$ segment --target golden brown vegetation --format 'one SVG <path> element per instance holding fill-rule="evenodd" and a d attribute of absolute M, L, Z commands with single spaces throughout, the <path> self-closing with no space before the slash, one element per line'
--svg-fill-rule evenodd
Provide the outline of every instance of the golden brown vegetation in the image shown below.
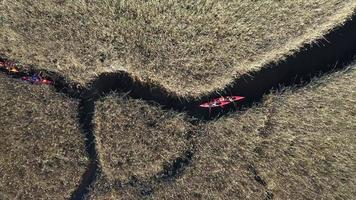
<path fill-rule="evenodd" d="M 165 166 L 191 148 L 191 146 L 187 139 L 193 133 L 193 129 L 189 122 L 184 120 L 184 115 L 171 111 L 165 111 L 156 105 L 151 105 L 143 101 L 127 99 L 114 95 L 109 95 L 97 103 L 94 122 L 97 147 L 100 162 L 103 172 L 109 180 L 113 180 L 124 183 L 129 181 L 133 177 L 141 180 L 150 178 L 162 171 Z"/>
<path fill-rule="evenodd" d="M 238 112 L 203 125 L 194 126 L 188 122 L 185 115 L 162 109 L 157 105 L 112 94 L 97 102 L 94 120 L 97 151 L 102 173 L 90 192 L 90 197 L 94 199 L 138 199 L 143 197 L 142 188 L 130 183 L 133 179 L 145 182 L 153 189 L 152 198 L 165 199 L 352 199 L 356 194 L 355 150 L 356 114 L 355 104 L 356 94 L 356 67 L 347 71 L 327 76 L 300 89 L 290 89 L 282 94 L 269 94 L 263 103 L 245 111 Z M 343 24 L 356 11 L 356 1 L 352 0 L 246 1 L 194 1 L 188 0 L 174 1 L 78 0 L 74 1 L 58 0 L 47 1 L 31 0 L 15 1 L 3 0 L 0 4 L 0 55 L 29 64 L 34 64 L 43 69 L 57 72 L 69 79 L 84 85 L 103 72 L 126 71 L 139 80 L 159 85 L 176 95 L 196 97 L 220 89 L 230 83 L 233 78 L 259 70 L 268 63 L 277 62 L 298 51 L 303 44 L 312 43 L 336 27 Z M 88 163 L 83 136 L 80 132 L 76 114 L 77 102 L 55 93 L 45 86 L 32 86 L 0 75 L 0 199 L 66 199 L 77 187 Z M 160 172 L 174 160 L 183 155 L 187 150 L 192 150 L 194 154 L 191 162 L 184 171 L 172 181 L 157 181 Z"/>
<path fill-rule="evenodd" d="M 231 82 L 232 78 L 260 69 L 264 64 L 274 61 L 278 62 L 287 55 L 297 51 L 305 43 L 311 43 L 345 21 L 355 11 L 356 1 L 350 0 L 252 1 L 237 0 L 233 1 L 193 1 L 189 0 L 173 1 L 134 1 L 130 0 L 76 1 L 55 0 L 49 1 L 30 0 L 18 1 L 2 0 L 0 8 L 0 24 L 2 28 L 0 34 L 0 52 L 13 59 L 38 65 L 43 68 L 59 72 L 66 77 L 84 84 L 102 72 L 124 70 L 143 81 L 154 82 L 164 87 L 174 94 L 197 96 L 220 88 Z"/>
<path fill-rule="evenodd" d="M 78 187 L 81 178 L 86 168 L 88 161 L 85 151 L 84 138 L 79 128 L 76 111 L 78 103 L 52 91 L 46 86 L 32 85 L 0 75 L 0 178 L 0 199 L 68 199 L 73 191 Z"/>
<path fill-rule="evenodd" d="M 158 199 L 266 199 L 268 195 L 266 188 L 255 180 L 254 174 L 251 172 L 253 163 L 251 163 L 250 158 L 245 155 L 245 151 L 249 152 L 249 146 L 254 144 L 256 135 L 258 134 L 258 129 L 263 126 L 266 109 L 262 108 L 256 108 L 240 114 L 222 119 L 210 125 L 206 128 L 205 133 L 197 139 L 196 149 L 192 162 L 192 166 L 187 169 L 182 177 L 177 179 L 174 183 L 168 183 L 158 184 L 155 189 L 154 197 Z"/>
<path fill-rule="evenodd" d="M 356 109 L 355 105 L 356 93 L 356 68 L 344 73 L 338 73 L 311 84 L 307 87 L 296 91 L 291 90 L 281 95 L 269 95 L 263 105 L 248 110 L 248 111 L 221 118 L 212 124 L 208 124 L 206 133 L 199 139 L 197 147 L 198 151 L 194 157 L 193 165 L 182 178 L 178 179 L 175 183 L 159 186 L 155 196 L 159 199 L 163 198 L 184 199 L 194 199 L 198 197 L 202 199 L 259 199 L 272 197 L 276 199 L 352 199 L 356 194 L 355 188 L 356 180 L 355 166 L 356 152 L 354 148 L 356 139 Z"/>
<path fill-rule="evenodd" d="M 356 93 L 356 70 L 355 66 L 344 72 L 338 72 L 314 81 L 305 87 L 298 89 L 290 89 L 281 94 L 275 93 L 267 96 L 262 104 L 247 110 L 235 113 L 204 125 L 194 141 L 196 146 L 194 155 L 191 163 L 184 173 L 171 182 L 152 183 L 153 192 L 151 197 L 155 199 L 301 199 L 352 199 L 356 194 L 355 188 L 356 180 L 355 165 L 356 153 L 354 148 L 356 139 L 356 109 L 355 105 Z M 102 178 L 90 194 L 98 199 L 123 199 L 127 196 L 133 199 L 141 198 L 139 191 L 131 187 L 116 188 L 108 178 Z M 112 100 L 105 103 L 107 108 L 113 104 Z M 114 116 L 103 120 L 113 122 Z M 102 109 L 103 104 L 98 107 L 98 112 Z M 172 145 L 177 141 L 171 139 Z M 158 134 L 151 137 L 162 137 Z"/>

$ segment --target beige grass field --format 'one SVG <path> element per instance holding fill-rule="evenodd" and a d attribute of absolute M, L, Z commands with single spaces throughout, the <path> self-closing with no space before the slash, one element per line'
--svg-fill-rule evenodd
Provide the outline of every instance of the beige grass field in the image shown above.
<path fill-rule="evenodd" d="M 269 91 L 269 85 L 290 84 L 293 78 L 308 79 L 307 71 L 317 70 L 318 61 L 326 57 L 324 71 L 348 63 L 356 49 L 348 48 L 341 52 L 338 47 L 352 46 L 353 42 L 347 43 L 350 38 L 336 30 L 340 26 L 352 32 L 348 22 L 356 16 L 356 0 L 262 0 L 258 1 L 238 0 L 187 0 L 169 1 L 147 0 L 16 0 L 1 0 L 0 5 L 0 61 L 10 60 L 21 63 L 17 66 L 21 72 L 7 73 L 5 63 L 0 72 L 0 199 L 74 199 L 85 196 L 87 200 L 148 199 L 287 199 L 298 200 L 327 199 L 347 200 L 356 198 L 356 64 L 352 64 L 344 69 L 315 77 L 310 83 L 298 86 L 290 85 L 277 91 Z M 238 96 L 237 87 L 248 89 L 243 107 L 209 120 L 196 119 L 198 106 L 194 103 L 218 93 L 239 77 L 243 83 L 245 75 L 252 75 L 262 71 L 241 85 L 236 80 L 230 92 Z M 26 74 L 47 74 L 54 84 L 49 86 L 29 84 L 11 76 Z M 325 36 L 331 32 L 341 38 L 342 42 L 329 42 Z M 273 63 L 285 63 L 265 73 L 261 70 Z M 305 48 L 306 44 L 318 45 L 321 49 Z M 282 60 L 294 58 L 292 66 Z M 253 98 L 265 92 L 262 101 Z M 133 81 L 127 79 L 126 73 L 133 77 Z M 293 56 L 300 52 L 308 56 Z M 178 106 L 172 105 L 174 101 L 180 101 Z M 101 76 L 112 72 L 110 77 Z"/>
<path fill-rule="evenodd" d="M 311 43 L 347 20 L 356 9 L 356 1 L 350 0 L 252 1 L 239 0 L 231 1 L 192 1 L 188 0 L 174 1 L 126 1 L 110 0 L 96 1 L 90 0 L 84 1 L 80 0 L 68 1 L 62 0 L 40 1 L 16 1 L 2 0 L 0 6 L 0 45 L 0 52 L 9 58 L 36 65 L 40 68 L 58 72 L 69 79 L 85 85 L 91 80 L 104 72 L 125 71 L 140 80 L 160 85 L 175 95 L 196 97 L 226 86 L 235 77 L 261 69 L 267 63 L 280 61 L 287 55 L 294 54 L 304 43 Z"/>
<path fill-rule="evenodd" d="M 352 199 L 356 194 L 356 175 L 355 166 L 356 152 L 355 148 L 356 112 L 356 86 L 355 82 L 356 74 L 356 68 L 353 66 L 346 71 L 334 73 L 316 80 L 304 87 L 297 89 L 291 88 L 282 93 L 276 93 L 266 96 L 262 104 L 249 109 L 228 115 L 203 125 L 194 140 L 196 147 L 192 162 L 180 177 L 171 182 L 152 183 L 153 192 L 150 198 L 157 199 L 321 199 Z M 130 186 L 119 188 L 104 175 L 92 191 L 91 195 L 95 199 L 139 199 L 143 197 L 139 190 Z M 130 138 L 130 135 L 121 135 L 127 132 L 117 129 L 118 140 Z M 104 102 L 100 107 L 109 107 L 113 105 L 112 101 Z M 143 138 L 154 140 L 162 135 L 150 135 Z M 133 142 L 130 147 L 140 152 L 140 147 Z M 132 123 L 132 130 L 141 127 L 141 123 Z M 104 121 L 120 121 L 115 117 L 110 117 Z"/>
<path fill-rule="evenodd" d="M 266 97 L 266 101 L 261 105 L 244 112 L 221 118 L 215 122 L 207 125 L 205 134 L 198 141 L 198 150 L 193 161 L 194 165 L 187 171 L 186 175 L 172 184 L 159 186 L 156 195 L 157 199 L 167 198 L 180 199 L 194 199 L 198 197 L 202 199 L 265 199 L 273 196 L 273 199 L 352 199 L 356 194 L 356 180 L 355 161 L 356 157 L 355 142 L 356 119 L 355 112 L 356 86 L 355 82 L 356 72 L 355 68 L 344 73 L 338 73 L 315 82 L 304 88 Z M 255 176 L 259 181 L 252 180 Z M 259 182 L 261 187 L 255 184 Z"/>
<path fill-rule="evenodd" d="M 46 86 L 37 86 L 28 84 L 5 76 L 0 73 L 0 184 L 0 199 L 68 199 L 73 191 L 77 189 L 81 178 L 89 162 L 85 151 L 84 138 L 79 128 L 77 117 L 77 109 L 78 103 L 52 91 Z"/>
<path fill-rule="evenodd" d="M 117 181 L 123 183 L 127 182 L 133 177 L 137 178 L 141 180 L 148 179 L 158 174 L 167 165 L 175 159 L 184 154 L 184 152 L 192 148 L 191 144 L 187 138 L 195 133 L 194 127 L 189 122 L 185 121 L 185 115 L 171 111 L 165 111 L 156 105 L 151 105 L 143 101 L 126 99 L 114 94 L 104 98 L 96 104 L 96 110 L 94 119 L 96 140 L 99 158 L 103 172 L 108 179 Z"/>

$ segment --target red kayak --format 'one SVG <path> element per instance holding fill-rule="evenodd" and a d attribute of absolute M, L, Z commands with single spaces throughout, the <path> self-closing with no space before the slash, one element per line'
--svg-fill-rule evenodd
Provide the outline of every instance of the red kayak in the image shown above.
<path fill-rule="evenodd" d="M 204 103 L 198 106 L 205 108 L 210 108 L 219 107 L 223 108 L 226 105 L 234 102 L 239 101 L 245 98 L 246 97 L 238 96 L 225 96 L 227 97 L 222 97 L 214 99 L 212 101 Z"/>

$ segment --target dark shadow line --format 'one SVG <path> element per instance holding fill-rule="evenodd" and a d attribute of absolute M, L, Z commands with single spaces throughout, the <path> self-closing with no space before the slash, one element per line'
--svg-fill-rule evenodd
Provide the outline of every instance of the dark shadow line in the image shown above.
<path fill-rule="evenodd" d="M 174 160 L 169 164 L 163 167 L 165 168 L 153 178 L 157 182 L 168 182 L 173 180 L 182 174 L 185 169 L 191 163 L 194 153 L 192 150 L 188 150 L 184 152 L 182 156 L 179 157 Z"/>
<path fill-rule="evenodd" d="M 86 150 L 88 154 L 90 161 L 90 165 L 89 165 L 85 174 L 83 174 L 81 183 L 77 188 L 75 192 L 72 193 L 71 200 L 84 200 L 89 193 L 90 189 L 98 178 L 98 174 L 100 171 L 100 166 L 98 156 L 96 149 L 95 142 L 94 126 L 93 121 L 95 110 L 95 101 L 100 97 L 91 92 L 91 90 L 87 90 L 81 93 L 78 114 L 79 112 L 79 122 L 81 125 L 85 135 L 86 140 L 85 141 Z"/>
<path fill-rule="evenodd" d="M 259 175 L 259 173 L 256 168 L 252 163 L 248 163 L 247 168 L 248 170 L 251 174 L 256 182 L 263 186 L 265 189 L 266 187 L 266 195 L 265 200 L 272 200 L 274 195 L 273 196 L 273 192 L 269 190 L 267 186 L 268 186 L 268 185 L 264 178 Z"/>

